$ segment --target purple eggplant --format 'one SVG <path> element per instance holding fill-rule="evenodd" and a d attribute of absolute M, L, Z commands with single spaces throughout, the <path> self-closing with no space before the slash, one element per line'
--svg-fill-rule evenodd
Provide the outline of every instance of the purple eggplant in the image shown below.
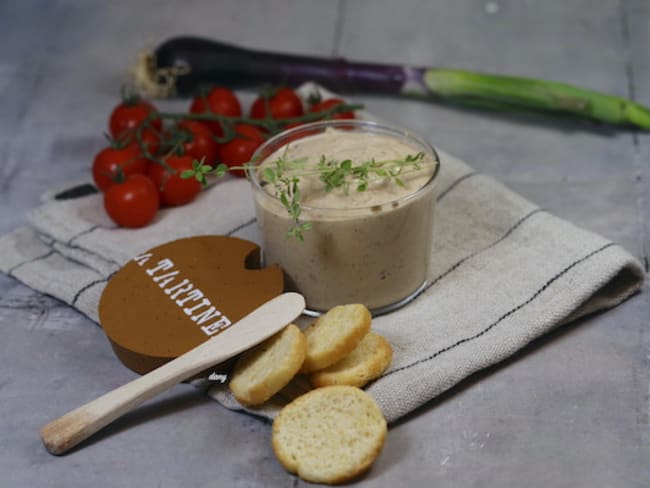
<path fill-rule="evenodd" d="M 481 73 L 451 69 L 354 62 L 339 58 L 326 58 L 302 55 L 291 55 L 247 49 L 211 40 L 194 37 L 177 37 L 165 41 L 140 63 L 136 70 L 136 85 L 148 95 L 193 97 L 205 87 L 219 85 L 235 88 L 257 88 L 263 84 L 296 86 L 306 81 L 313 81 L 335 92 L 348 93 L 387 94 L 448 101 L 491 109 L 528 110 L 569 114 L 614 125 L 650 129 L 650 109 L 631 100 L 552 81 Z"/>

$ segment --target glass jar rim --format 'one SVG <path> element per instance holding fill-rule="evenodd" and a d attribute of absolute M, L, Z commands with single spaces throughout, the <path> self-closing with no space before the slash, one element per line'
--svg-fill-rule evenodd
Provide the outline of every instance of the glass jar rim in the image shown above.
<path fill-rule="evenodd" d="M 305 132 L 305 136 L 317 135 L 329 128 L 355 129 L 360 130 L 367 129 L 367 132 L 380 133 L 414 142 L 421 147 L 432 156 L 434 165 L 432 174 L 425 184 L 413 192 L 395 199 L 381 203 L 381 205 L 400 205 L 418 197 L 432 188 L 437 178 L 440 168 L 440 156 L 434 147 L 420 136 L 406 129 L 396 126 L 363 119 L 342 119 L 336 120 L 318 121 L 304 124 L 279 133 L 267 140 L 257 148 L 252 157 L 253 167 L 247 172 L 254 188 L 272 200 L 280 201 L 278 197 L 267 192 L 263 187 L 258 177 L 258 166 L 266 159 L 262 159 L 262 154 L 277 145 L 270 153 L 271 154 L 282 147 L 296 140 L 295 136 Z M 360 211 L 374 209 L 377 205 L 357 207 L 350 209 L 342 209 L 334 207 L 319 207 L 300 204 L 304 211 Z M 314 130 L 321 130 L 318 134 L 314 134 Z M 286 140 L 285 144 L 280 143 Z"/>

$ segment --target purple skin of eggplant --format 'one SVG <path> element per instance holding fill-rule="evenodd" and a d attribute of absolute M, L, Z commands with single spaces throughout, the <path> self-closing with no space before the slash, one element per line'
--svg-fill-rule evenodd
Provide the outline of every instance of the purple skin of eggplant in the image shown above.
<path fill-rule="evenodd" d="M 423 81 L 424 68 L 406 67 L 386 64 L 349 62 L 341 57 L 335 59 L 273 53 L 245 49 L 210 40 L 192 37 L 179 37 L 168 40 L 156 49 L 155 54 L 157 68 L 185 66 L 191 68 L 187 74 L 178 76 L 176 83 L 177 96 L 195 96 L 207 84 L 227 86 L 233 88 L 258 88 L 263 84 L 297 86 L 306 81 L 313 81 L 335 92 L 346 93 L 358 92 L 380 94 L 419 94 L 427 91 Z"/>
<path fill-rule="evenodd" d="M 650 130 L 650 109 L 632 101 L 556 82 L 446 69 L 370 63 L 351 62 L 341 58 L 337 59 L 274 53 L 246 49 L 206 39 L 194 37 L 177 37 L 164 42 L 154 52 L 154 68 L 160 69 L 182 67 L 175 79 L 176 96 L 185 97 L 197 96 L 207 87 L 220 85 L 235 89 L 240 88 L 260 89 L 263 85 L 295 87 L 307 81 L 313 81 L 335 92 L 394 95 L 440 100 L 483 109 L 517 111 L 557 112 L 622 126 L 631 126 Z"/>

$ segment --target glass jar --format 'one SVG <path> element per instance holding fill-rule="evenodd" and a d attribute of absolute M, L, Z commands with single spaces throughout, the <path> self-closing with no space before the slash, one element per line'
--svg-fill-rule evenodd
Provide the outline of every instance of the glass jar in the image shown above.
<path fill-rule="evenodd" d="M 338 305 L 350 303 L 363 303 L 376 315 L 393 310 L 409 302 L 426 286 L 431 253 L 435 198 L 433 191 L 439 170 L 439 158 L 432 146 L 419 137 L 403 129 L 362 120 L 337 120 L 311 123 L 280 133 L 260 146 L 252 159 L 257 163 L 250 173 L 264 261 L 266 265 L 276 263 L 284 270 L 288 288 L 304 294 L 309 313 L 316 315 Z M 406 164 L 393 179 L 371 172 L 367 189 L 359 188 L 359 180 L 327 192 L 321 177 L 323 167 L 315 169 L 319 162 L 333 161 L 335 165 L 348 158 L 355 164 L 366 162 L 404 161 L 414 157 L 420 158 L 420 163 Z M 299 222 L 310 222 L 311 228 L 303 231 L 304 241 L 286 236 L 295 223 L 274 184 L 264 175 L 264 168 L 274 169 L 278 158 L 296 163 L 293 171 L 283 176 L 298 177 L 301 194 Z M 293 153 L 302 155 L 297 160 L 291 159 Z"/>

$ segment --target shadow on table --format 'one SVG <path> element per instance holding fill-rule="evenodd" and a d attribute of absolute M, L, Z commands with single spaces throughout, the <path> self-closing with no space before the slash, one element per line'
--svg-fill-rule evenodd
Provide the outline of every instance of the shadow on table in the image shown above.
<path fill-rule="evenodd" d="M 86 447 L 141 424 L 147 423 L 161 417 L 165 417 L 174 413 L 191 409 L 213 401 L 205 394 L 205 386 L 199 387 L 189 387 L 188 391 L 162 399 L 149 401 L 130 412 L 119 418 L 83 442 L 71 449 L 65 454 L 71 454 Z"/>

